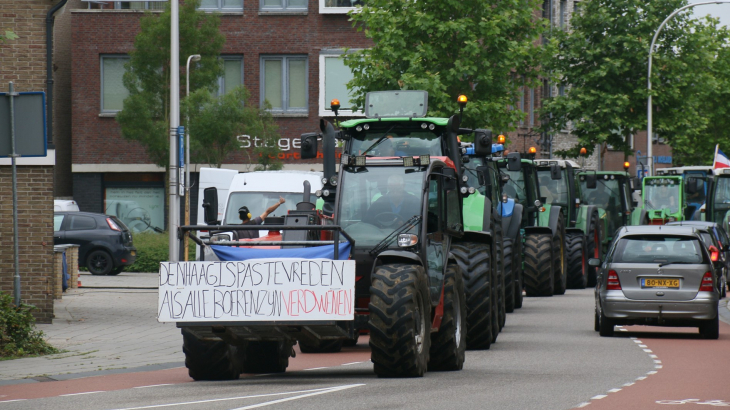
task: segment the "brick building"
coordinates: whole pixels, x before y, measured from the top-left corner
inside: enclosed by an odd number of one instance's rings
[[[19,271],[21,279],[21,302],[37,306],[34,315],[40,323],[49,323],[53,316],[52,282],[53,258],[53,226],[54,166],[56,155],[53,143],[53,121],[45,125],[47,129],[48,149],[46,156],[21,158],[17,159],[19,254]],[[19,38],[0,43],[0,91],[7,92],[8,82],[13,81],[16,92],[43,91],[48,94],[46,52],[47,31],[46,25],[48,13],[62,4],[63,0],[28,0],[24,1],[0,0],[0,32],[13,31]],[[0,247],[0,291],[13,293],[14,261],[11,166],[9,157],[0,158],[0,238],[4,246]],[[68,95],[61,94],[47,100],[47,107],[52,107],[54,102],[68,100]]]
[[[290,155],[298,151],[294,145],[303,132],[317,131],[320,116],[333,116],[328,107],[330,99],[338,98],[343,102],[342,115],[352,115],[344,106],[347,100],[345,84],[352,75],[339,57],[347,49],[365,48],[370,44],[363,34],[353,29],[346,14],[358,0],[270,0],[254,1],[232,0],[204,0],[200,9],[220,13],[221,31],[227,38],[221,56],[224,61],[225,75],[218,81],[221,91],[243,83],[257,104],[266,99],[271,103],[281,136],[279,143],[284,159],[285,169],[321,169],[321,164],[303,164]],[[155,8],[165,7],[165,3],[143,2],[111,2],[86,3],[71,11],[72,29],[72,155],[73,196],[82,210],[115,214],[131,220],[145,212],[152,225],[164,227],[165,189],[165,170],[152,164],[139,144],[123,140],[115,117],[127,93],[121,82],[124,62],[132,49],[144,8],[156,14]],[[242,171],[253,170],[255,163],[250,157],[250,150],[244,149],[230,154],[223,167]],[[240,136],[243,148],[259,143],[255,136]],[[133,211],[141,206],[146,210]]]

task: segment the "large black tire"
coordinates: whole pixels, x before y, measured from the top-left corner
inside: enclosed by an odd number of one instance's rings
[[[552,239],[552,235],[548,233],[528,234],[524,243],[525,268],[524,271],[524,285],[527,296],[552,296],[554,291],[553,264],[551,260]]]
[[[427,369],[430,347],[431,309],[430,296],[423,268],[417,265],[403,264],[388,264],[377,267],[371,277],[370,296],[370,334],[371,360],[374,364],[374,371],[380,377],[422,377]]]
[[[431,334],[430,359],[428,366],[428,371],[454,371],[462,369],[465,360],[466,338],[466,306],[461,269],[455,264],[448,264],[444,278],[444,313],[439,331]]]
[[[451,251],[461,269],[464,283],[467,310],[466,319],[467,324],[466,331],[466,345],[469,350],[489,349],[492,341],[492,328],[493,306],[491,246],[473,242],[465,242],[452,245]]]
[[[97,249],[91,252],[88,256],[86,262],[86,266],[92,275],[107,275],[112,272],[113,266],[113,261],[111,255],[106,251]]]
[[[285,372],[292,354],[292,349],[293,343],[286,341],[248,341],[243,349],[243,357],[241,369],[243,373],[280,373]]]
[[[495,271],[497,274],[496,282],[497,286],[497,298],[498,326],[497,330],[493,328],[493,338],[492,343],[496,342],[498,334],[503,328],[506,322],[505,287],[504,251],[503,240],[502,227],[501,223],[495,223],[493,226],[495,249],[496,258],[494,258],[495,264]]]
[[[229,380],[238,379],[241,372],[239,354],[237,348],[226,343],[220,340],[216,341],[210,341],[201,339],[184,327],[181,331],[183,338],[183,351],[185,355],[185,364],[188,369],[189,376],[197,381],[204,380]]]
[[[503,241],[504,266],[505,278],[505,309],[506,313],[510,313],[514,312],[515,306],[514,264],[513,260],[515,256],[514,251],[514,244],[511,238],[504,238]]]
[[[301,353],[333,353],[340,352],[343,346],[343,340],[325,340],[318,343],[310,343],[300,340],[299,343]]]
[[[699,331],[703,338],[713,340],[719,339],[719,314],[716,314],[715,318],[710,320],[704,321],[699,327]]]
[[[523,242],[522,236],[521,234],[517,236],[513,249],[514,249],[513,254],[514,278],[515,283],[514,290],[515,309],[520,309],[523,305],[523,290],[524,286],[523,271]]]
[[[584,245],[585,237],[582,232],[570,232],[566,234],[567,261],[568,271],[567,279],[568,283],[568,288],[573,289],[585,289],[587,283],[586,268],[586,259],[584,253]]]
[[[359,340],[360,335],[358,330],[355,330],[354,338],[343,339],[342,346],[347,347],[349,347],[356,346]]]
[[[562,212],[559,216],[557,226],[556,233],[553,237],[552,247],[553,245],[554,281],[554,295],[564,295],[567,287],[566,239],[565,224]]]
[[[610,337],[614,335],[614,328],[615,324],[612,320],[608,318],[601,312],[599,316],[599,335],[603,337]]]
[[[591,213],[588,223],[588,228],[586,238],[586,260],[590,258],[601,258],[602,250],[602,241],[603,239],[600,221],[598,217],[598,212]],[[596,280],[598,268],[588,267],[587,265],[587,287],[594,287],[596,284]]]

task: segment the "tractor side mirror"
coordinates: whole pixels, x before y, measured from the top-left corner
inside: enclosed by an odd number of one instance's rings
[[[218,212],[218,203],[217,188],[214,187],[204,188],[204,196],[202,206],[204,210],[204,220],[207,225],[216,225],[220,222],[217,220]]]
[[[521,158],[519,153],[517,152],[512,152],[514,153],[509,153],[507,156],[507,170],[510,171],[520,171],[521,169]]]
[[[601,260],[597,258],[590,258],[588,261],[588,265],[591,267],[597,268],[601,266]]]
[[[317,157],[318,141],[319,133],[306,133],[301,135],[301,150],[300,154],[302,159],[312,159]]]
[[[595,173],[589,173],[585,175],[586,188],[591,189],[596,189],[597,185],[597,177]]]
[[[492,154],[492,131],[487,129],[476,129],[475,132],[474,143],[474,147],[475,155],[480,157],[491,156]]]
[[[701,180],[697,178],[688,178],[686,184],[686,189],[687,193],[692,194],[694,194],[698,192],[701,188]]]
[[[640,181],[638,177],[633,177],[629,179],[631,191],[632,190],[637,190],[641,189],[641,186]]]
[[[477,177],[478,179],[478,183],[480,186],[484,186],[489,185],[489,168],[486,166],[480,166],[476,168]]]
[[[554,164],[550,166],[551,179],[554,180],[558,180],[562,179],[562,174],[561,169],[558,164]]]

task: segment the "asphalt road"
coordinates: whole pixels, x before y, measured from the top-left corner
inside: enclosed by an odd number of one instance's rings
[[[657,371],[655,359],[629,337],[601,338],[593,329],[593,290],[569,291],[564,296],[525,299],[524,307],[508,316],[506,327],[489,351],[468,351],[464,370],[457,372],[433,372],[420,379],[379,379],[374,376],[365,339],[357,346],[343,353],[322,355],[300,355],[291,361],[290,371],[281,375],[243,376],[240,380],[224,382],[190,382],[183,369],[179,369],[2,387],[0,393],[6,393],[6,400],[22,400],[0,402],[0,409],[41,409],[68,410],[181,408],[186,409],[243,409],[265,407],[281,409],[325,409],[330,408],[367,409],[469,409],[482,408],[505,409],[568,409],[586,405],[594,399],[630,383],[642,384],[636,378],[650,380]]]

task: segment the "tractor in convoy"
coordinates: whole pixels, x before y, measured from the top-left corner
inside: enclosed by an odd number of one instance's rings
[[[551,296],[555,294],[564,294],[567,283],[567,271],[565,241],[566,233],[565,217],[561,211],[561,206],[550,204],[545,196],[541,196],[537,168],[533,160],[519,157],[511,153],[498,163],[501,172],[507,175],[506,182],[503,187],[503,195],[521,205],[522,213],[520,228],[524,239],[522,256],[524,261],[523,279],[526,296]],[[556,165],[550,178],[561,178],[559,170]],[[531,147],[527,157],[534,158],[535,148]],[[519,167],[509,167],[510,162],[520,161]]]
[[[325,186],[319,195],[326,200],[324,209],[337,209],[333,217],[356,241],[352,256],[362,274],[357,281],[356,302],[363,315],[370,315],[370,324],[363,329],[363,322],[358,322],[358,330],[371,329],[370,343],[374,351],[382,349],[378,337],[373,337],[375,330],[372,311],[373,296],[377,282],[373,282],[369,273],[374,260],[367,243],[361,236],[370,229],[369,224],[363,225],[362,214],[372,214],[377,202],[397,189],[383,182],[364,186],[348,195],[342,196],[338,206],[334,195],[341,195],[343,178],[355,179],[347,170],[352,169],[360,173],[370,169],[361,167],[343,168],[346,164],[375,163],[379,161],[403,162],[409,164],[422,158],[442,159],[450,165],[444,170],[454,173],[458,189],[460,211],[464,220],[459,222],[463,229],[462,235],[451,239],[448,249],[444,246],[444,257],[453,257],[463,277],[466,308],[466,346],[470,349],[487,349],[495,341],[506,320],[503,250],[502,245],[502,223],[499,213],[495,212],[499,199],[499,176],[494,167],[485,167],[473,172],[488,189],[483,193],[468,184],[462,157],[463,151],[456,136],[474,134],[473,148],[481,155],[491,155],[492,143],[491,131],[480,129],[465,129],[458,126],[460,116],[445,118],[426,117],[427,93],[420,91],[386,91],[367,93],[366,118],[355,119],[339,123],[339,131],[330,130],[335,137],[330,139],[325,131],[321,134],[325,161],[333,147],[334,139],[342,141],[341,170],[339,174],[339,187],[331,184]],[[391,224],[398,206],[391,204],[391,209],[379,216],[376,225]],[[302,147],[316,146],[319,133],[302,134]],[[335,172],[324,162],[325,178]],[[459,101],[463,110],[467,99],[461,95]],[[442,243],[440,239],[429,238],[428,243]],[[332,107],[336,115],[339,103],[334,101]],[[307,155],[303,154],[303,158],[311,157],[313,151]],[[435,201],[435,192],[429,195]],[[434,265],[435,261],[429,261],[428,266]],[[368,312],[368,299],[372,308]],[[440,261],[435,267],[440,270]]]
[[[683,220],[704,220],[705,216],[703,213],[706,206],[706,200],[713,181],[714,172],[712,166],[685,166],[656,169],[657,176],[682,176],[684,183],[684,193],[683,198],[685,202],[682,207]]]
[[[715,175],[709,191],[706,209],[704,213],[705,220],[714,222],[722,226],[728,232],[730,232],[730,169],[719,169],[714,171]]]
[[[509,198],[502,193],[502,186],[508,181],[509,176],[501,173],[497,163],[503,159],[505,136],[500,134],[496,144],[492,144],[491,155],[476,155],[473,143],[461,143],[466,152],[464,162],[468,185],[475,188],[477,192],[464,200],[465,226],[469,229],[472,225],[476,228],[481,226],[482,220],[481,196],[488,196],[492,199],[493,211],[501,217],[504,255],[505,309],[508,314],[523,306],[523,236],[521,227],[523,210],[522,204],[516,203],[514,198]],[[518,153],[514,153],[510,155],[512,159],[511,170],[518,171],[521,164]],[[487,170],[491,176],[491,180],[485,180],[480,174],[486,175]]]

